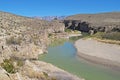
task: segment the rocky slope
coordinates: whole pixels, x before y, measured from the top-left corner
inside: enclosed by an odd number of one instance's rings
[[[57,70],[56,68],[51,65],[37,60],[39,54],[42,54],[47,51],[46,50],[47,46],[49,43],[50,42],[48,36],[52,33],[60,33],[64,32],[64,27],[65,27],[63,23],[59,23],[61,22],[55,20],[50,22],[48,21],[41,20],[27,17],[20,16],[4,12],[0,12],[0,80],[64,80],[78,80],[80,79],[66,72],[62,71],[57,68]],[[64,73],[64,75],[61,74]],[[55,70],[53,69],[54,68],[55,68]]]
[[[96,33],[97,31],[108,32],[115,31],[120,32],[120,12],[110,12],[112,13],[107,13],[93,14],[83,14],[73,15],[66,18],[64,22],[66,27],[68,28],[75,29],[85,32],[89,32],[90,30],[94,30]]]
[[[18,55],[20,54],[19,58],[21,56],[22,58],[25,57],[36,58],[34,57],[38,55],[35,54],[35,52],[37,53],[41,53],[43,52],[39,49],[42,49],[44,51],[48,43],[49,43],[48,38],[48,34],[53,33],[63,32],[64,30],[64,24],[60,23],[57,21],[48,22],[46,21],[40,20],[24,17],[11,14],[3,12],[0,12],[0,41],[1,53],[5,53],[8,52],[12,54],[13,52],[17,53],[14,55]],[[28,55],[31,54],[34,53],[34,56]],[[23,53],[29,53],[26,55]],[[23,56],[20,55],[24,54]],[[29,51],[32,50],[34,51]]]

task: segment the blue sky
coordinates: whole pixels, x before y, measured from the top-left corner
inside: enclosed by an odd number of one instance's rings
[[[116,11],[116,12],[120,11],[120,0],[0,0],[0,11],[10,12],[16,14],[26,16],[51,16],[55,15],[57,16],[66,15],[70,15],[84,13],[95,13]]]

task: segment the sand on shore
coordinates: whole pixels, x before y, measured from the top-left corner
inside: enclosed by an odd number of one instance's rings
[[[111,67],[112,66],[120,69],[120,45],[110,44],[99,42],[93,39],[89,38],[90,39],[81,39],[75,42],[75,46],[78,52],[78,56],[79,56],[87,60],[98,63],[106,65]]]

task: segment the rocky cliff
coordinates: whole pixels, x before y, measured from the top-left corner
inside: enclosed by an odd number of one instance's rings
[[[64,24],[56,20],[52,21],[48,21],[36,19],[33,18],[20,16],[9,13],[4,12],[0,12],[0,80],[61,80],[65,79],[66,80],[78,80],[80,79],[66,72],[59,70],[58,68],[54,70],[55,67],[49,68],[54,65],[52,65],[42,62],[38,61],[38,55],[42,54],[47,51],[46,50],[47,46],[49,43],[50,42],[48,36],[52,33],[60,33],[64,32],[64,28],[65,28]],[[66,75],[62,75],[63,72]],[[52,71],[54,72],[51,72]]]
[[[120,12],[110,12],[112,13],[107,13],[93,14],[80,14],[76,15],[68,16],[64,21],[66,27],[75,30],[73,29],[79,30],[85,32],[89,32],[90,30],[94,30],[95,32],[99,31],[104,32],[109,32],[113,31],[113,32],[115,31],[120,32]]]

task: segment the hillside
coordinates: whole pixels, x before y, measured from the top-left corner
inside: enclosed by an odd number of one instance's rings
[[[61,80],[65,79],[66,80],[80,80],[80,79],[73,75],[50,64],[44,62],[38,61],[38,58],[40,54],[43,54],[47,52],[46,49],[49,43],[50,43],[49,36],[50,34],[54,33],[60,33],[64,32],[64,28],[65,28],[64,24],[56,20],[50,22],[50,21],[41,20],[28,17],[19,16],[14,14],[4,12],[0,12],[0,80]],[[65,76],[60,74],[64,74],[67,76]],[[59,74],[57,73],[56,72],[56,71],[60,73]]]
[[[107,32],[112,31],[116,31],[120,32],[120,12],[108,12],[110,13],[106,13],[92,14],[80,14],[69,16],[65,19],[64,23],[66,24],[66,27],[71,27],[72,29],[76,29],[87,32],[90,30]],[[85,26],[84,27],[84,28],[81,27]],[[85,30],[86,29],[88,30]]]
[[[42,20],[34,19],[26,17],[19,16],[12,14],[4,12],[0,12],[0,44],[1,44],[0,46],[8,45],[17,46],[23,46],[27,44],[32,44],[32,43],[36,45],[37,46],[38,46],[44,50],[45,50],[46,46],[44,46],[48,44],[48,38],[47,40],[48,34],[56,32],[63,32],[64,30],[64,24],[60,23],[58,22],[60,21],[54,21],[50,22]]]

